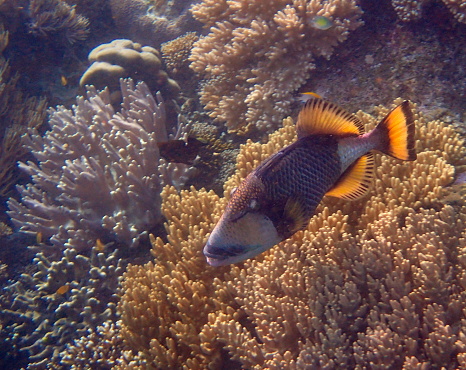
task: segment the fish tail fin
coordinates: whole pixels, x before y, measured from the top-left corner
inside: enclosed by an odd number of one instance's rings
[[[398,159],[411,161],[416,159],[417,156],[415,150],[415,129],[414,118],[408,101],[404,101],[404,102],[391,111],[378,125],[374,131],[381,137],[380,146],[375,149]]]

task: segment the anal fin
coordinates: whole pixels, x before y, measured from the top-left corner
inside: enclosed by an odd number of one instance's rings
[[[325,195],[341,198],[347,200],[355,200],[365,195],[371,186],[374,167],[374,159],[372,153],[367,153],[359,158],[359,159],[344,172],[337,182]]]

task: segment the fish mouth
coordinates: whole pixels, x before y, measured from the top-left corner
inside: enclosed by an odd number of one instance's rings
[[[215,247],[207,244],[204,248],[203,253],[206,258],[208,264],[214,267],[222,266],[234,263],[239,262],[245,259],[243,256],[245,248],[242,246],[238,246],[225,248]]]

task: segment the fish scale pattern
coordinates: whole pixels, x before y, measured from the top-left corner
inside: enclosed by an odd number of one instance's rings
[[[341,164],[336,155],[338,144],[333,137],[310,137],[299,140],[288,148],[272,157],[257,169],[256,175],[261,179],[265,187],[266,199],[284,211],[287,201],[291,198],[299,202],[303,207],[306,223],[313,214],[316,208],[329,188],[337,181],[341,174]],[[281,161],[277,165],[276,161]]]

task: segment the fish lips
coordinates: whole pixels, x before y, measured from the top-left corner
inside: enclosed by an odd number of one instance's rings
[[[206,258],[208,264],[214,267],[222,266],[242,261],[248,258],[247,252],[245,256],[246,247],[239,245],[224,247],[218,247],[211,244],[207,243],[203,249],[203,253]]]

